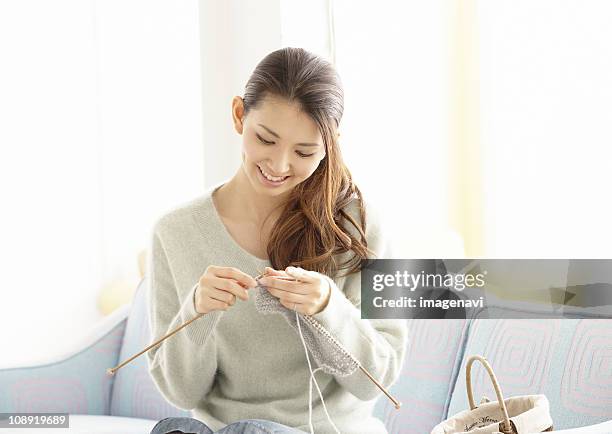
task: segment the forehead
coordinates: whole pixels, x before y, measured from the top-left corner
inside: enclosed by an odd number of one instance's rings
[[[257,124],[262,124],[275,132],[283,139],[289,139],[297,141],[305,141],[309,142],[322,143],[322,139],[317,125],[311,117],[306,112],[302,111],[298,102],[290,102],[286,99],[275,95],[266,95],[257,107],[251,111],[247,117],[247,121],[257,128]]]

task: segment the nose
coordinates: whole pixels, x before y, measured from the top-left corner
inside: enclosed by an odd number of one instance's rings
[[[271,156],[270,161],[270,169],[273,170],[275,175],[284,175],[290,173],[290,162],[289,158],[288,153],[283,151],[280,151]]]

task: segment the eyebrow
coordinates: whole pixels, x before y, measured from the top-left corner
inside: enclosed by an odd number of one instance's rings
[[[280,138],[280,136],[276,133],[264,125],[262,124],[257,124],[266,130],[269,133],[277,138],[281,139]],[[297,145],[304,146],[309,146],[316,147],[320,146],[319,144],[315,143],[297,143]]]

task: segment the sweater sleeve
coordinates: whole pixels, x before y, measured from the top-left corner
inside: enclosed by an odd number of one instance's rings
[[[325,309],[311,317],[318,321],[345,347],[376,380],[386,388],[390,387],[399,377],[403,364],[408,337],[407,323],[405,319],[361,319],[361,271],[347,276],[340,289],[335,280],[327,276],[331,289],[330,297]],[[359,369],[347,376],[334,376],[337,382],[361,400],[371,400],[378,397],[383,392]],[[384,236],[377,216],[369,210],[367,217],[366,236],[369,248],[375,252],[375,258],[382,259],[391,254],[390,245]]]
[[[147,352],[149,372],[157,388],[167,401],[178,408],[189,410],[196,408],[198,404],[210,391],[214,382],[217,366],[216,343],[214,329],[224,311],[213,311],[203,316]],[[153,343],[200,313],[195,310],[194,298],[197,282],[182,296],[178,289],[170,267],[168,257],[156,225],[153,234],[147,271],[149,275],[149,316]]]

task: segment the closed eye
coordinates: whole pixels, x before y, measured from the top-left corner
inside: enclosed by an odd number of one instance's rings
[[[256,132],[256,136],[258,140],[262,143],[266,145],[271,145],[276,143],[272,141],[268,141],[264,139],[257,133]],[[296,151],[296,154],[303,158],[311,157],[311,156],[315,155],[315,153],[307,154],[305,154],[299,151]]]
[[[311,156],[315,154],[314,153],[310,154],[305,154],[299,151],[296,151],[297,154],[301,157],[306,158]]]
[[[264,139],[258,134],[256,132],[256,137],[257,137],[259,141],[267,145],[273,144],[276,142],[270,141],[268,141]]]

